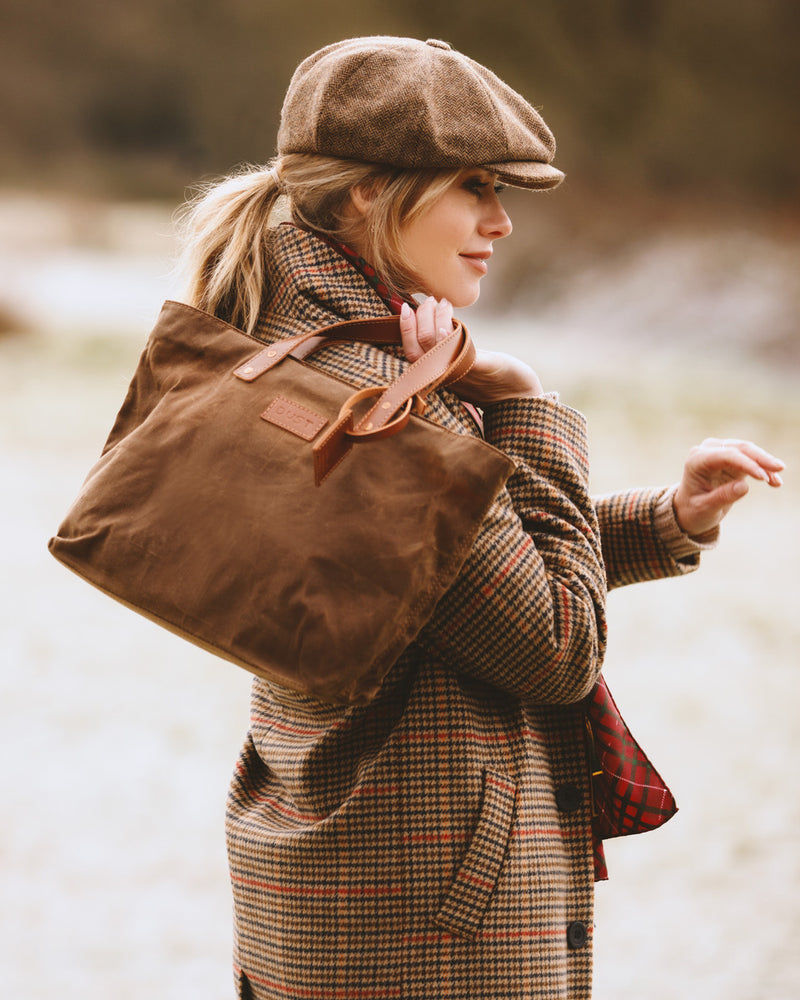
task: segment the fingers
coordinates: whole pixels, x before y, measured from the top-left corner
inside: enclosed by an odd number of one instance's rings
[[[747,494],[749,490],[749,484],[747,479],[741,478],[732,480],[699,498],[698,504],[710,511],[727,509]]]
[[[434,347],[436,343],[452,331],[453,315],[453,306],[445,299],[438,301],[432,297],[427,297],[415,311],[405,303],[401,309],[400,324],[401,335],[404,349],[407,359],[413,362]]]
[[[780,459],[750,441],[735,439],[708,438],[690,452],[689,466],[694,465],[696,471],[718,476],[735,477],[749,476],[757,480],[763,481],[774,487],[782,486],[782,479],[778,472],[786,467]]]
[[[770,485],[774,487],[781,486],[783,482],[779,472],[785,468],[784,462],[764,449],[749,441],[725,441],[726,446],[737,448],[755,462],[759,467],[762,473],[762,478]]]
[[[418,341],[424,352],[430,350],[440,340],[447,336],[452,330],[453,306],[445,299],[438,301],[430,295],[421,304],[416,311]]]
[[[716,523],[724,517],[735,503],[743,498],[749,491],[750,487],[747,479],[742,478],[732,480],[706,494],[696,497],[695,501],[698,513],[704,513]]]
[[[765,482],[774,487],[783,485],[778,471],[784,468],[783,462],[752,442],[747,440],[710,438],[691,449],[674,500],[675,513],[682,529],[692,536],[701,534],[718,524],[733,504],[748,493],[750,479]]]
[[[414,362],[424,353],[418,342],[417,335],[417,326],[416,315],[409,305],[405,303],[401,307],[400,322],[400,326],[401,338],[405,355],[410,362]]]

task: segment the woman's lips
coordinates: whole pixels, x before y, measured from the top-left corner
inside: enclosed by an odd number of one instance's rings
[[[488,260],[492,253],[479,252],[474,254],[463,253],[459,255],[471,265],[482,275],[486,274],[488,270]]]

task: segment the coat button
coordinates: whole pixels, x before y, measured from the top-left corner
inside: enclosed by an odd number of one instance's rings
[[[570,948],[575,949],[581,949],[586,945],[588,937],[588,930],[586,924],[581,921],[572,921],[567,928],[567,942]]]
[[[567,783],[559,787],[556,791],[556,803],[560,811],[567,813],[573,812],[581,807],[583,800],[583,795],[580,789],[574,784]]]

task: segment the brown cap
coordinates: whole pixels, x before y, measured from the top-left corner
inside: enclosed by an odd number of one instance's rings
[[[283,106],[278,137],[278,153],[312,153],[408,168],[484,167],[512,186],[535,189],[552,188],[562,181],[564,174],[550,165],[555,151],[554,137],[537,111],[496,75],[442,41],[376,36],[345,40],[328,46],[305,59],[294,73]]]

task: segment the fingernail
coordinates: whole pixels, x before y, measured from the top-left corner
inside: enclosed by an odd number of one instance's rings
[[[450,306],[450,305],[449,301],[445,298],[443,298],[440,303],[442,306],[446,307]]]
[[[782,486],[783,484],[783,479],[779,474],[775,473],[773,476],[773,480],[775,485]]]
[[[401,307],[401,318],[408,318],[411,312],[410,306],[404,302]]]

